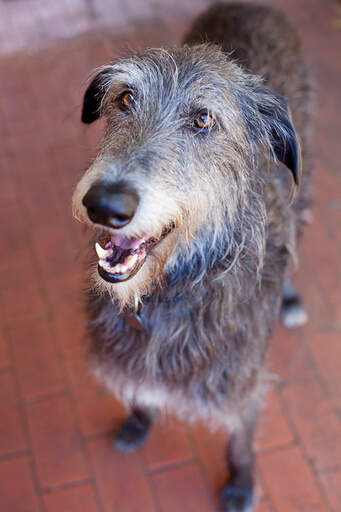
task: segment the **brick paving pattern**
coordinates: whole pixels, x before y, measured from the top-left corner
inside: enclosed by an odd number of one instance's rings
[[[167,43],[179,43],[192,18],[211,2],[207,0],[133,0],[19,1],[0,1],[0,135],[1,139],[0,220],[0,510],[4,512],[219,512],[217,493],[226,479],[224,461],[225,435],[208,433],[202,425],[186,426],[171,418],[155,427],[147,445],[130,455],[117,454],[111,447],[111,434],[124,415],[123,407],[94,382],[89,375],[84,355],[86,343],[81,295],[85,285],[80,253],[86,242],[80,226],[72,220],[70,204],[73,187],[93,156],[102,126],[86,127],[79,123],[82,96],[90,70],[112,58],[127,47],[159,46]],[[314,221],[307,229],[300,250],[300,269],[295,278],[311,316],[308,326],[289,332],[279,325],[272,339],[268,364],[276,376],[258,430],[258,512],[337,512],[341,510],[341,259],[340,255],[341,195],[339,165],[340,156],[341,12],[338,0],[268,0],[284,10],[300,30],[306,55],[316,79],[316,159]]]

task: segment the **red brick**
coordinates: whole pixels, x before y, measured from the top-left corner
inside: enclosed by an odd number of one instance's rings
[[[51,232],[54,227],[54,224],[71,225],[72,221],[71,212],[71,188],[69,194],[66,198],[62,185],[60,168],[54,168],[52,159],[48,153],[47,148],[40,145],[36,138],[26,135],[20,143],[22,147],[22,151],[15,154],[13,165],[16,171],[17,177],[17,193],[20,198],[20,206],[25,211],[26,215],[25,221],[30,223],[34,228],[34,233],[40,230],[42,226],[51,224]],[[46,247],[45,240],[41,240],[41,245]]]
[[[54,193],[50,191],[53,183],[47,171],[48,167],[48,158],[46,152],[46,145],[42,145],[37,135],[36,130],[38,124],[36,118],[32,121],[26,120],[22,125],[26,128],[24,133],[18,133],[8,139],[8,144],[12,151],[12,165],[15,170],[17,181],[18,192],[20,192],[21,202],[29,213],[35,210],[38,214],[39,201],[41,205],[46,205],[46,199],[50,196],[54,197]],[[29,199],[30,192],[35,201],[30,202]],[[50,182],[50,186],[45,187],[48,177]],[[19,143],[20,145],[20,151],[14,146]],[[39,218],[42,219],[42,210]],[[51,207],[55,205],[51,203]]]
[[[200,463],[204,470],[206,479],[208,479],[210,486],[218,493],[226,483],[228,475],[226,457],[228,446],[228,433],[222,430],[212,433],[200,423],[197,424],[191,427],[190,431],[194,442],[194,448]]]
[[[14,155],[22,152],[17,149],[23,145],[23,151],[27,147],[24,141],[28,140],[32,141],[35,139],[38,144],[39,138],[36,136],[40,129],[39,120],[35,115],[30,117],[23,118],[17,117],[13,119],[11,123],[8,123],[8,127],[9,145],[14,153]],[[15,146],[17,143],[17,147]]]
[[[37,473],[41,487],[51,487],[83,479],[88,476],[88,471],[83,444],[76,421],[71,400],[65,396],[60,396],[33,403],[27,405],[28,422]]]
[[[308,259],[303,253],[300,257],[300,263],[298,271],[294,276],[294,283],[300,294],[305,308],[308,314],[308,321],[303,327],[290,331],[293,338],[301,340],[304,344],[311,334],[324,329],[330,329],[330,327],[335,321],[335,315],[331,308],[329,297],[317,282],[312,279],[312,271],[308,266],[310,258]]]
[[[71,275],[78,271],[79,264],[75,261],[79,248],[72,236],[71,229],[63,223],[60,217],[53,219],[49,217],[42,223],[34,229],[33,240],[33,247],[36,260],[39,267],[39,272],[47,280],[59,278],[61,273],[64,275]],[[71,215],[67,222],[71,225],[72,220]]]
[[[7,95],[6,102],[2,102],[2,112],[7,122],[11,127],[19,125],[25,129],[23,121],[25,120],[30,120],[31,116],[31,111],[32,107],[27,100],[27,94],[25,95],[24,91],[20,94],[18,92],[14,95]]]
[[[0,196],[0,200],[2,205],[14,203],[17,199],[17,186],[15,174],[12,167],[12,160],[8,154],[6,154],[2,150],[0,157],[0,169],[1,179]]]
[[[271,452],[259,456],[258,463],[267,489],[271,500],[274,505],[277,512],[301,512],[305,511],[310,512],[317,510],[325,506],[321,493],[314,478],[313,474],[303,457],[297,446]]]
[[[122,512],[156,512],[156,508],[148,481],[143,471],[139,453],[120,454],[113,449],[111,439],[100,439],[87,442],[92,464],[95,474],[97,486],[104,512],[111,512],[116,509]]]
[[[319,383],[314,380],[310,380],[303,383],[297,383],[284,389],[282,393],[287,405],[291,419],[300,437],[301,442],[316,469],[321,470],[341,464],[341,423],[332,408]]]
[[[333,170],[329,157],[333,158],[330,153],[330,149],[324,143],[323,137],[321,133],[316,136],[317,145],[319,149],[316,162],[314,176],[314,196],[313,217],[316,222],[316,227],[313,222],[309,231],[309,238],[308,245],[312,242],[314,231],[317,231],[315,239],[324,238],[328,245],[333,246],[334,239],[329,236],[329,228],[333,225],[326,214],[330,207],[336,207],[335,211],[339,211],[338,205],[339,201],[339,187],[341,183],[337,165]],[[333,253],[335,254],[338,248],[334,242]]]
[[[254,512],[272,512],[273,510],[268,500],[262,500],[257,503],[256,503]]]
[[[45,131],[45,139],[48,145],[54,145],[56,132],[63,141],[73,140],[78,136],[80,129],[80,111],[69,107],[71,106],[65,106],[59,99],[58,108],[53,108],[51,107],[45,110],[41,110],[40,120],[42,129]],[[51,123],[51,117],[53,117],[53,123]]]
[[[215,432],[211,432],[203,425],[199,423],[191,427],[190,431],[194,442],[194,449],[200,464],[204,471],[205,477],[217,496],[228,480],[228,467],[227,463],[228,443],[228,433],[223,430],[219,430]],[[256,474],[256,489],[255,494],[257,499],[261,499],[264,495],[262,483],[258,474]]]
[[[89,127],[88,133],[93,137],[92,144],[85,144],[81,136],[62,145],[58,144],[54,144],[50,151],[51,164],[57,173],[61,168],[64,172],[59,172],[58,178],[60,181],[62,191],[63,190],[65,199],[68,201],[69,207],[67,210],[71,220],[71,197],[77,183],[86,169],[89,162],[87,157],[92,145],[94,151],[98,146],[99,140],[99,136],[98,132],[101,126],[103,130],[103,120],[94,126]],[[97,135],[97,140],[94,139],[96,133]]]
[[[338,329],[341,324],[341,305],[340,292],[339,294],[340,289],[335,289],[335,288],[332,290],[329,289],[327,293],[328,295],[328,299],[330,303],[330,308],[333,314],[334,320],[332,324],[333,327],[337,327]]]
[[[31,225],[34,226],[34,233],[43,225],[53,224],[55,220],[65,218],[70,209],[66,203],[58,188],[58,183],[49,176],[46,170],[49,161],[44,160],[40,157],[38,162],[28,161],[29,167],[27,176],[21,177],[18,185],[22,199],[23,206],[27,214],[28,219]],[[44,240],[41,240],[41,249],[46,249],[47,245]],[[29,183],[26,182],[30,179]]]
[[[166,418],[158,422],[157,420],[153,427],[147,443],[143,446],[143,451],[148,469],[149,468],[154,468],[181,461],[192,458],[193,454],[187,431],[184,425],[173,418]]]
[[[4,368],[10,365],[10,359],[8,347],[8,336],[4,333],[6,332],[0,330],[0,368]]]
[[[90,484],[86,484],[80,486],[53,491],[43,495],[43,501],[45,509],[45,512],[97,512],[98,508],[96,502],[93,489]]]
[[[338,189],[335,185],[339,178],[332,173],[325,161],[324,155],[325,149],[323,135],[320,133],[316,135],[316,142],[319,149],[315,164],[314,185],[315,190],[318,190],[318,194],[316,194],[315,202],[316,206],[325,207],[331,202],[337,202],[339,198],[338,195]],[[325,215],[321,220],[325,226],[327,225],[329,220]]]
[[[0,248],[0,265],[2,266],[8,259],[17,260],[21,260],[23,253],[30,242],[30,233],[27,227],[26,219],[25,219],[19,203],[17,201],[13,201],[4,205],[1,202],[0,211],[0,223],[1,227]]]
[[[76,407],[79,420],[80,427],[84,436],[88,437],[96,435],[109,434],[113,434],[125,417],[126,413],[122,405],[116,401],[114,397],[108,394],[103,393],[98,396],[89,397],[86,399],[77,401]]]
[[[15,80],[18,83],[7,83],[7,87],[6,102],[2,100],[2,113],[7,122],[7,127],[17,122],[21,122],[26,119],[29,120],[36,117],[32,115],[32,109],[36,108],[36,103],[33,101],[27,101],[28,95],[31,95],[32,91],[28,89],[26,80],[29,67],[29,59],[21,59],[21,62],[17,62],[12,65],[6,61],[7,67],[9,67],[11,71],[11,78]],[[26,88],[21,86],[24,82],[26,84]]]
[[[174,27],[170,27],[168,23],[167,25],[161,17],[157,22],[153,22],[146,25],[141,25],[140,30],[131,35],[127,34],[128,44],[135,49],[140,50],[144,50],[146,39],[152,47],[160,47],[168,45],[177,40],[182,36],[181,29],[183,29],[186,23],[184,19]],[[187,24],[186,28],[188,28],[188,18],[187,20]],[[142,6],[144,4],[138,4]]]
[[[26,448],[26,443],[21,414],[17,400],[14,379],[10,372],[7,372],[0,375],[0,416],[1,420],[0,425],[0,453],[2,454],[21,450]]]
[[[66,274],[62,272],[48,278],[46,275],[45,284],[44,282],[47,293],[49,302],[53,308],[56,314],[59,306],[63,307],[63,305],[70,304],[81,304],[81,301],[84,300],[84,291],[88,286],[88,282],[81,262],[78,262],[74,264],[74,272]]]
[[[285,416],[283,412],[277,390],[273,388],[267,395],[266,400],[266,407],[261,412],[257,428],[256,445],[259,450],[264,450],[288,444],[292,442],[294,438]]]
[[[331,290],[340,290],[341,284],[341,264],[340,253],[338,245],[333,239],[329,239],[328,235],[321,219],[321,213],[315,209],[313,226],[307,230],[302,240],[302,253],[309,262],[309,266],[314,274],[314,280],[318,282],[322,289],[327,293]],[[329,271],[332,267],[333,271]]]
[[[270,340],[269,351],[269,370],[276,375],[283,381],[295,381],[315,376],[314,375],[314,368],[311,356],[303,343],[297,340],[292,332],[280,325],[276,329]]]
[[[41,288],[38,282],[36,272],[30,255],[27,250],[22,252],[20,259],[13,261],[7,260],[6,264],[0,269],[0,282],[3,283],[1,292],[2,294],[2,315],[7,324],[12,325],[16,325],[25,321],[45,315],[47,311],[47,306],[44,300]]]
[[[173,512],[178,510],[182,510],[188,512],[211,512],[217,508],[219,502],[218,498],[209,487],[203,477],[197,464],[191,464],[185,466],[168,469],[152,475],[152,481],[155,488],[158,501],[160,504],[162,512]]]
[[[50,321],[46,319],[42,319],[33,323],[33,322],[11,329],[10,333],[10,337],[22,395],[25,398],[32,398],[49,393],[53,393],[63,390],[65,386],[63,371],[63,364],[57,352],[51,329]]]
[[[69,354],[65,361],[68,378],[73,394],[77,400],[90,397],[88,396],[98,396],[103,391],[103,387],[99,384],[97,382],[91,371],[90,361],[87,354],[86,347],[82,347],[82,349]]]
[[[39,512],[39,507],[29,462],[27,457],[18,457],[7,460],[0,461],[0,507],[3,512]]]
[[[329,502],[331,506],[332,512],[339,512],[341,508],[341,469],[332,471],[328,471],[318,474],[318,478],[321,484]]]
[[[326,332],[313,335],[309,340],[309,345],[313,355],[315,363],[318,369],[320,374],[328,385],[330,394],[336,405],[341,406],[341,400],[339,391],[341,384],[340,364],[341,358],[341,332]]]
[[[83,350],[66,359],[66,364],[67,372],[72,391],[76,401],[76,405],[77,413],[83,434],[87,437],[93,435],[112,433],[122,421],[126,414],[122,405],[110,394],[104,389],[102,385],[97,383],[90,371],[90,365]]]
[[[88,344],[86,329],[86,321],[84,309],[81,296],[79,296],[77,300],[71,300],[62,302],[55,307],[53,312],[55,329],[57,344],[64,354],[65,356],[72,355],[72,353],[85,349]]]
[[[341,244],[341,234],[338,228],[341,224],[341,209],[339,201],[335,200],[336,201],[330,201],[324,213],[323,220],[327,226],[328,232],[329,237],[333,239],[339,248]]]

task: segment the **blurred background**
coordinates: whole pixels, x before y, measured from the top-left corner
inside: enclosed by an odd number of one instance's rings
[[[147,444],[134,454],[117,454],[111,447],[112,433],[125,414],[121,406],[89,377],[84,355],[86,342],[81,295],[86,286],[78,252],[86,243],[81,229],[71,217],[71,197],[74,185],[95,153],[102,122],[88,128],[80,124],[80,109],[88,75],[93,68],[109,61],[126,49],[179,43],[193,18],[210,4],[210,0],[0,0],[0,199],[0,501],[0,512],[219,512],[217,493],[226,480],[224,434],[209,434],[202,425],[187,427],[170,418],[155,427]],[[316,158],[313,221],[306,231],[300,250],[300,268],[295,280],[304,298],[311,319],[306,326],[290,332],[279,325],[272,339],[269,360],[270,370],[278,376],[269,394],[257,433],[258,499],[257,512],[337,512],[341,510],[341,256],[340,118],[341,108],[341,4],[336,0],[265,0],[269,4],[284,10],[301,34],[305,54],[316,81]]]

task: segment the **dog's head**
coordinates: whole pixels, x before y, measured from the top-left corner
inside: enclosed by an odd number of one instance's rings
[[[74,216],[98,230],[96,249],[98,257],[97,284],[115,295],[124,306],[134,294],[140,296],[148,292],[152,283],[163,278],[165,273],[187,262],[187,272],[199,272],[204,262],[212,266],[217,258],[228,255],[230,260],[251,233],[260,238],[264,225],[264,206],[261,200],[261,184],[263,177],[257,175],[258,154],[283,162],[292,172],[294,180],[298,179],[299,157],[298,145],[285,100],[261,85],[260,80],[245,73],[215,46],[201,45],[168,50],[156,49],[137,54],[104,67],[97,71],[84,96],[82,119],[83,123],[91,123],[101,116],[106,117],[106,127],[100,152],[77,186],[73,199]]]

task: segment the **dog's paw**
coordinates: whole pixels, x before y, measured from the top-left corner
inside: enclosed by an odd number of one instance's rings
[[[221,495],[224,511],[229,512],[252,512],[253,506],[253,491],[252,487],[243,487],[229,483],[224,487]]]
[[[115,449],[120,452],[128,452],[133,450],[137,448],[143,444],[146,439],[149,430],[149,426],[147,426],[138,421],[135,416],[129,416],[126,420],[121,426],[115,435],[113,443]]]
[[[290,328],[294,328],[302,326],[306,324],[308,320],[308,316],[305,310],[299,300],[295,301],[291,301],[290,303],[283,302],[280,314],[281,320],[285,327]]]
[[[283,291],[282,302],[280,314],[281,320],[285,327],[290,328],[294,328],[302,326],[306,324],[308,320],[308,316],[302,304],[300,296],[296,289],[292,285],[289,280],[284,282]]]

